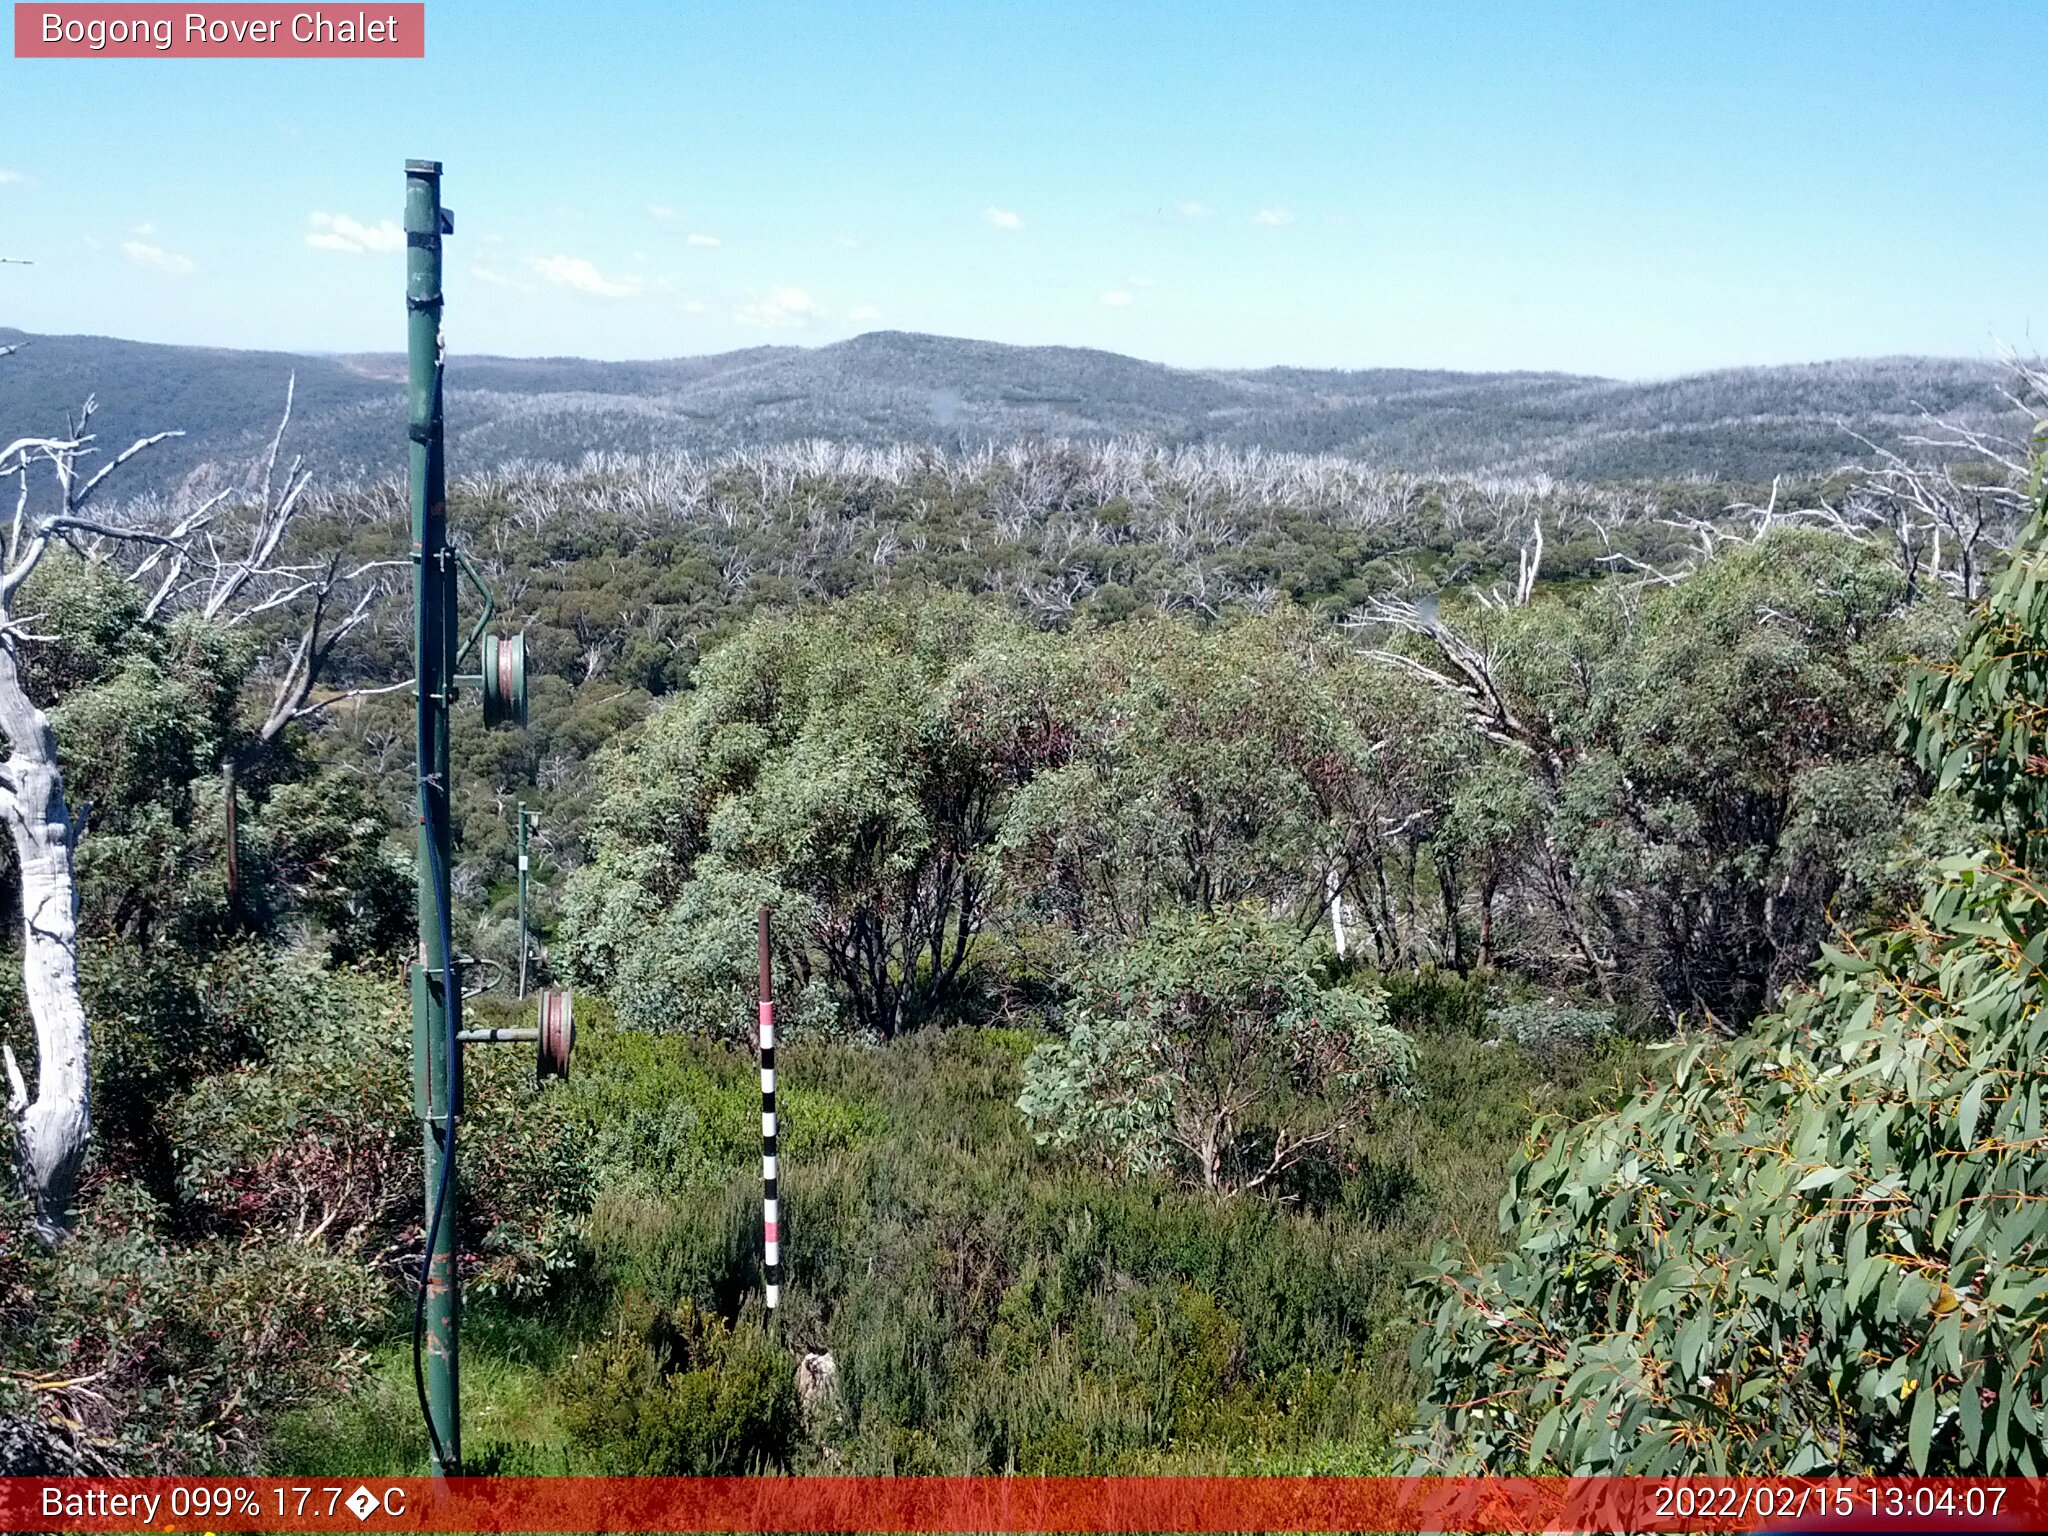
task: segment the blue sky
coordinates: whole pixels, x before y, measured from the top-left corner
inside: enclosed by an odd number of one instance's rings
[[[2019,4],[1263,3],[847,2],[842,4],[429,0],[425,61],[0,60],[0,257],[0,324],[180,342],[322,350],[395,349],[402,339],[401,257],[389,248],[407,156],[446,161],[452,349],[637,358],[838,339],[878,327],[1106,348],[1178,364],[1557,368],[1644,378],[1725,365],[1909,352],[1986,357],[2042,345],[2048,201],[2042,195],[2048,32],[2038,8]]]

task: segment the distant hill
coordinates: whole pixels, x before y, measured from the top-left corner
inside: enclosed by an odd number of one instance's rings
[[[1999,366],[1973,361],[1901,357],[1721,371],[1647,384],[1564,374],[1397,370],[1185,370],[1079,347],[1027,347],[882,331],[820,348],[764,347],[702,357],[640,362],[454,356],[449,363],[450,462],[457,469],[523,458],[574,462],[590,451],[711,450],[813,437],[860,443],[915,441],[954,447],[1041,437],[1120,437],[1344,455],[1412,471],[1544,473],[1567,479],[1628,480],[1698,476],[1745,483],[1829,469],[1864,454],[1852,433],[1895,447],[1927,411],[1987,423],[2007,413]],[[57,427],[88,393],[98,393],[104,442],[177,426],[188,436],[154,460],[157,485],[208,461],[243,459],[268,437],[291,373],[299,380],[293,443],[337,476],[388,473],[403,464],[403,359],[395,355],[306,355],[158,345],[87,336],[34,336],[0,328],[0,344],[29,343],[0,364],[0,430],[8,437]]]

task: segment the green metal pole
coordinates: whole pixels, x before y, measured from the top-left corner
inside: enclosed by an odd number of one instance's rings
[[[518,859],[518,935],[519,951],[518,997],[523,999],[527,991],[529,948],[528,907],[528,814],[523,800],[518,803],[517,855]]]
[[[455,666],[456,566],[447,547],[442,408],[441,165],[431,161],[406,162],[409,460],[414,573],[416,684],[419,754],[419,959],[412,985],[416,1107],[423,1124],[427,1223],[432,1233],[423,1302],[423,1375],[435,1475],[460,1474],[458,1337],[461,1299],[456,1264],[458,1214],[451,1145],[460,1106],[461,1048],[450,1049],[448,1009],[459,1008],[459,984],[446,986],[453,973],[449,948],[451,838],[449,716]]]

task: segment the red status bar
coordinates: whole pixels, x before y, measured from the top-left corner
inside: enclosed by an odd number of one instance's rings
[[[608,1532],[1292,1532],[1463,1531],[1477,1532],[2016,1531],[2048,1529],[2048,1479],[1135,1477],[815,1478],[100,1479],[15,1477],[0,1480],[0,1532],[137,1531]]]

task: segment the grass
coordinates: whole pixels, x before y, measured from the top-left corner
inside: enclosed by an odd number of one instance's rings
[[[467,1471],[505,1475],[595,1475],[600,1469],[589,1452],[574,1443],[565,1426],[555,1382],[578,1338],[590,1324],[557,1307],[518,1315],[493,1304],[466,1310],[462,1335],[463,1447]],[[369,1369],[349,1394],[287,1416],[265,1448],[270,1475],[317,1476],[419,1475],[427,1465],[428,1447],[417,1404],[409,1334],[387,1340],[373,1354]]]
[[[841,1373],[834,1403],[792,1443],[764,1441],[756,1460],[797,1470],[872,1473],[1384,1472],[1396,1469],[1412,1406],[1405,1287],[1413,1267],[1444,1239],[1484,1256],[1496,1247],[1495,1213],[1510,1159],[1535,1113],[1584,1114],[1642,1073],[1635,1050],[1538,1056],[1416,1019],[1424,1098],[1383,1114],[1303,1210],[1248,1197],[1224,1202],[1162,1182],[1125,1183],[1033,1145],[1013,1105],[1031,1034],[997,1029],[928,1030],[883,1047],[797,1042],[783,1049],[784,1351],[831,1350]],[[591,1473],[614,1448],[579,1442],[595,1377],[575,1360],[591,1350],[656,1350],[675,1319],[709,1314],[749,1330],[759,1323],[758,1089],[750,1056],[685,1037],[626,1034],[579,999],[578,1075],[565,1090],[592,1133],[595,1190],[579,1269],[542,1302],[483,1304],[464,1319],[464,1450],[472,1467],[507,1473]],[[407,1336],[385,1343],[356,1392],[289,1419],[271,1446],[279,1473],[412,1473],[424,1464]]]

